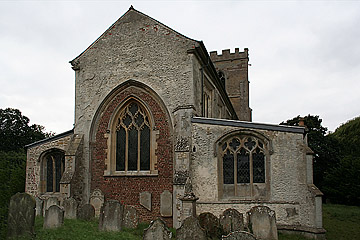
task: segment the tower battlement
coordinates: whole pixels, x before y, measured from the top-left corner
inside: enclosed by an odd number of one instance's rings
[[[210,52],[210,57],[213,62],[219,61],[230,60],[241,59],[248,58],[248,48],[244,48],[244,51],[242,52],[239,51],[239,48],[235,48],[235,52],[234,53],[230,53],[230,49],[226,49],[222,50],[222,54],[218,55],[217,52],[218,51],[214,51]]]

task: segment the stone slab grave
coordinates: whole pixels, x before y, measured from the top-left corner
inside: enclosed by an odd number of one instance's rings
[[[166,217],[171,217],[172,215],[172,194],[170,191],[166,190],[162,192],[160,196],[160,212],[161,216]]]
[[[49,210],[49,207],[53,205],[57,205],[60,206],[60,201],[55,197],[49,197],[49,198],[44,200],[43,209],[43,216],[45,216],[45,213],[48,208]]]
[[[64,217],[67,219],[76,219],[77,214],[77,210],[78,204],[75,199],[70,197],[71,198],[68,198],[64,199],[63,204],[64,209],[65,213]]]
[[[26,234],[34,235],[35,211],[36,201],[33,197],[28,194],[24,193],[17,193],[11,197],[10,202],[8,216],[8,230],[7,237],[11,238],[19,236]]]
[[[171,231],[167,228],[165,223],[159,218],[150,223],[149,227],[144,230],[143,240],[170,240],[172,235]]]
[[[94,207],[90,204],[84,204],[84,205],[80,207],[77,213],[77,218],[82,220],[89,221],[95,217],[95,211]]]
[[[38,197],[35,198],[36,202],[36,216],[43,216],[43,212],[44,200]]]
[[[146,191],[145,192],[141,192],[139,197],[140,199],[140,205],[144,207],[148,210],[151,211],[151,193]]]
[[[230,233],[226,236],[224,236],[223,235],[222,240],[256,240],[256,238],[253,234],[243,231],[237,231]]]
[[[207,240],[206,233],[204,229],[200,226],[198,219],[192,216],[190,216],[184,220],[181,226],[176,232],[176,239],[179,240]]]
[[[250,230],[255,236],[257,238],[265,240],[277,240],[278,238],[276,222],[276,217],[275,212],[268,207],[264,206],[258,206],[251,208],[251,210],[247,212],[248,226]]]
[[[109,200],[104,203],[104,205],[100,212],[99,225],[99,229],[103,231],[121,231],[122,227],[122,223],[124,208],[119,201],[115,200]]]
[[[123,215],[122,226],[126,228],[137,228],[139,220],[138,214],[136,208],[133,208],[135,207],[125,205],[124,208]]]
[[[244,229],[244,223],[243,214],[239,212],[235,209],[226,209],[220,216],[220,225],[222,226],[223,230],[223,234],[226,235],[232,232],[239,231],[243,231]]]
[[[104,202],[104,195],[100,189],[95,189],[92,193],[90,197],[90,204],[94,206],[95,210],[95,216],[98,217],[99,217],[101,208],[103,206]]]
[[[48,229],[53,228],[57,228],[63,225],[64,221],[64,212],[63,208],[57,205],[52,205],[46,210],[44,220],[43,228]]]
[[[217,239],[221,238],[222,234],[222,227],[221,227],[219,219],[216,216],[209,212],[204,212],[206,213],[201,213],[198,217],[199,223],[201,227],[205,230],[207,237],[215,238]]]

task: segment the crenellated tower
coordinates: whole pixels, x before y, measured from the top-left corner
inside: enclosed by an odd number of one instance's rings
[[[218,55],[216,51],[210,52],[210,57],[215,66],[221,81],[222,81],[225,86],[226,91],[230,99],[235,110],[239,120],[246,121],[252,121],[252,111],[249,105],[249,91],[248,68],[248,63],[249,59],[248,54],[248,50],[246,47],[243,52],[239,52],[239,48],[235,48],[235,53],[230,53],[230,49],[222,50],[222,55]]]

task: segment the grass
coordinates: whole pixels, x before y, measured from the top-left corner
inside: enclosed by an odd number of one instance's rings
[[[138,228],[134,229],[125,229],[120,232],[103,232],[98,230],[98,221],[96,220],[89,222],[78,220],[65,219],[64,225],[57,229],[49,230],[45,230],[42,228],[43,222],[43,218],[37,216],[35,224],[36,239],[51,240],[95,240],[102,239],[110,240],[114,239],[131,240],[141,240],[142,238],[144,229],[149,225],[145,223],[139,224]],[[327,231],[326,236],[326,240],[360,240],[360,207],[328,204],[323,204],[323,221],[324,227]],[[295,235],[279,234],[279,240],[308,240],[304,236]],[[23,240],[29,240],[34,238],[24,236],[16,239]],[[175,230],[171,229],[174,234]]]

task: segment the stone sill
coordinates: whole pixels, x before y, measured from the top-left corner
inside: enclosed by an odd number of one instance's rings
[[[138,171],[118,172],[108,173],[104,173],[104,177],[154,177],[158,176],[158,170],[154,170],[152,171]]]

